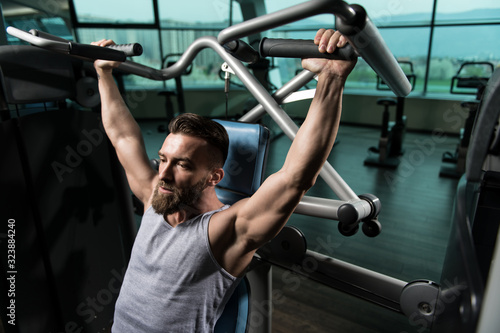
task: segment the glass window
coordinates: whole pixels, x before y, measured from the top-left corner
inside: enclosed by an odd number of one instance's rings
[[[331,14],[321,14],[288,24],[275,29],[276,30],[284,30],[311,29],[317,29],[321,27],[329,28],[334,26],[334,16]],[[305,2],[304,0],[265,0],[265,9],[267,13],[271,13]]]
[[[58,36],[70,40],[74,39],[70,31],[61,17],[47,17],[41,19],[42,27],[40,27],[40,30],[44,31],[50,34]]]
[[[433,6],[433,0],[421,0],[417,1],[413,0],[389,0],[385,1],[367,0],[359,0],[354,2],[364,7],[370,18],[377,26],[412,25],[430,24],[431,22]]]
[[[500,34],[500,26],[492,25],[465,26],[435,27],[432,49],[428,85],[428,92],[450,92],[452,76],[456,75],[462,63],[467,62],[490,62],[496,67],[500,62],[500,45],[497,38]]]
[[[379,29],[382,36],[387,45],[397,60],[402,62],[401,67],[406,74],[414,74],[416,78],[413,92],[422,92],[424,84],[426,66],[428,49],[428,43],[430,32],[430,28],[424,27],[422,28],[389,28]],[[377,90],[377,76],[373,69],[365,62],[361,58],[349,78],[346,84],[346,88],[368,90]],[[412,63],[413,73],[411,73],[410,65],[405,64],[408,62]],[[383,86],[382,88],[384,91],[387,87]]]
[[[181,28],[185,27],[202,28],[211,28],[220,30],[229,26],[230,18],[229,0],[221,0],[209,1],[201,0],[185,2],[179,2],[164,0],[159,0],[158,4],[159,8],[160,24],[162,28]],[[243,21],[239,4],[237,1],[231,1],[232,5],[232,24]]]
[[[390,50],[398,60],[412,63],[416,78],[415,93],[449,93],[452,78],[464,61],[487,61],[497,65],[500,59],[500,54],[496,36],[500,35],[500,3],[496,0],[477,0],[473,2],[458,2],[450,0],[436,0],[435,26],[431,25],[434,0],[388,0],[384,1],[368,0],[356,1],[366,9],[371,19],[378,27]],[[167,55],[182,53],[196,38],[206,35],[216,35],[227,26],[243,21],[243,17],[274,12],[304,2],[304,0],[264,0],[255,2],[255,7],[248,6],[248,2],[231,1],[227,0],[177,2],[158,0],[160,31],[153,29],[78,29],[79,42],[87,42],[105,37],[114,39],[119,43],[140,42],[143,46],[146,54],[134,60],[159,69],[165,65],[163,59]],[[96,3],[96,0],[74,0],[79,22],[96,23],[154,23],[153,0],[141,0],[124,5],[116,0]],[[182,78],[186,87],[223,85],[219,75],[221,60],[213,50],[204,50],[195,58],[191,74]],[[330,14],[322,14],[264,32],[260,35],[272,38],[312,39],[318,27],[334,27],[334,17]],[[364,93],[377,91],[377,75],[361,58],[347,83],[347,91]],[[288,82],[301,68],[300,59],[275,58],[271,60],[273,82]],[[124,79],[132,86],[151,87],[162,86],[159,82],[129,76]],[[59,25],[46,22],[46,31],[60,29]],[[434,28],[434,36],[431,50],[429,50],[429,39]],[[170,56],[170,61],[176,61],[176,56]],[[423,82],[428,71],[428,82]],[[410,68],[403,65],[405,72]],[[430,69],[425,68],[430,62]]]
[[[468,1],[442,0],[438,0],[436,14],[436,24],[465,23],[498,22],[500,22],[500,2],[497,0],[482,0]]]
[[[243,17],[239,2],[235,1],[221,0],[209,1],[199,0],[186,3],[175,3],[164,0],[159,0],[159,12],[163,53],[162,67],[166,66],[168,62],[175,62],[188,46],[198,38],[204,36],[217,36],[218,32],[232,24],[243,22]],[[222,60],[212,49],[204,49],[196,56],[188,75],[184,75],[182,79],[183,85],[187,88],[195,86],[222,86],[224,82],[219,75]],[[166,82],[167,86],[175,84],[171,80]],[[231,2],[232,10],[228,7]],[[232,81],[237,80],[233,77]]]
[[[108,0],[104,1],[98,0],[73,0],[75,10],[78,23],[101,23],[128,24],[133,23],[152,24],[155,22],[153,4],[152,0],[137,0],[124,2],[120,0]]]
[[[405,62],[410,61],[413,66],[413,70],[416,77],[416,84],[414,91],[423,91],[430,32],[430,27],[401,28],[400,25],[430,25],[434,0],[425,0],[417,2],[409,0],[389,1],[361,1],[356,2],[364,7],[372,20],[376,25],[384,27],[379,30],[389,48],[397,59]],[[360,59],[346,85],[349,91],[361,90],[365,91],[375,91],[377,87],[377,76],[367,63]],[[264,35],[274,38],[289,38],[312,39],[317,28],[322,27],[328,27],[327,22],[332,20],[332,15],[325,15],[322,21],[309,21],[313,24],[308,25],[288,27],[282,27]],[[300,60],[292,59],[276,58],[273,63],[278,66],[282,81],[286,82],[290,79],[301,69]],[[268,11],[278,10],[303,1],[274,1],[266,1],[266,6]],[[404,72],[410,73],[409,66],[402,65]],[[399,28],[387,28],[398,24]],[[300,28],[299,31],[293,28]],[[316,19],[313,17],[308,20]]]
[[[41,27],[40,21],[36,18],[26,18],[20,17],[22,18],[7,18],[6,21],[7,26],[12,26],[19,29],[24,31],[28,31],[32,29],[38,29],[42,30]]]
[[[187,88],[194,86],[210,86],[223,85],[224,81],[219,76],[219,71],[223,61],[213,49],[204,49],[195,57],[189,74],[182,77],[183,86]],[[200,37],[210,35],[216,36],[219,30],[162,30],[162,34],[164,61],[163,67],[166,67],[168,62],[174,62],[179,59],[180,54],[182,54],[193,41]],[[167,82],[167,84],[173,84],[173,82]]]

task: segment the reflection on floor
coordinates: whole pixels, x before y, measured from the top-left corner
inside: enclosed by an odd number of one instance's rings
[[[310,249],[359,266],[406,281],[421,279],[439,281],[448,239],[452,207],[457,180],[439,177],[442,152],[455,150],[458,138],[450,136],[439,136],[411,132],[406,134],[404,145],[405,153],[398,168],[394,170],[363,166],[363,161],[368,155],[368,148],[378,144],[379,129],[342,125],[339,132],[338,140],[328,160],[356,194],[370,193],[375,195],[381,200],[382,208],[379,218],[382,225],[382,233],[375,238],[368,238],[361,232],[351,237],[344,237],[337,231],[337,222],[333,221],[296,215],[291,218],[288,224],[298,227],[305,235]],[[273,301],[273,332],[293,333],[320,332],[381,332],[409,333],[424,332],[406,317],[300,277],[300,283],[287,284],[282,270],[273,267],[273,290],[280,298]],[[277,171],[283,162],[291,141],[272,127],[274,135],[268,160],[267,174]],[[142,127],[149,156],[155,158],[166,134],[157,132],[158,122],[142,122]],[[308,195],[336,198],[334,194],[320,178]]]

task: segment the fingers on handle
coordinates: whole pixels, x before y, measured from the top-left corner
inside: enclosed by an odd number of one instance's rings
[[[91,43],[91,45],[101,46],[105,47],[103,46],[115,45],[114,41],[112,40],[104,39],[100,39],[102,40],[96,41]]]
[[[321,40],[322,36],[326,30],[327,29],[322,28],[318,30],[316,34],[314,39],[314,43],[318,46]]]
[[[344,37],[339,32],[332,29],[319,29],[314,39],[314,43],[319,46],[317,47],[322,54],[326,52],[331,53],[338,47],[344,46],[346,42]]]
[[[346,38],[342,35],[341,35],[337,44],[337,48],[338,47],[340,48],[345,46],[348,42]]]

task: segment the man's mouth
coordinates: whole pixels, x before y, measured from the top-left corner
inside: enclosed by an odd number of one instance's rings
[[[159,186],[159,192],[167,194],[172,193],[173,191],[165,187],[161,186]]]
[[[168,185],[164,182],[160,182],[158,185],[158,190],[160,193],[169,194],[173,193],[174,191],[173,187]]]

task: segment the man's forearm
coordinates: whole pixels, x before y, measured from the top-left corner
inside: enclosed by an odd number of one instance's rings
[[[337,76],[328,75],[324,75],[319,77],[315,96],[309,109],[306,119],[300,128],[293,142],[286,159],[284,167],[287,170],[292,172],[299,186],[308,187],[312,186],[316,179],[333,146],[338,129],[341,113],[342,93],[345,80]]]

